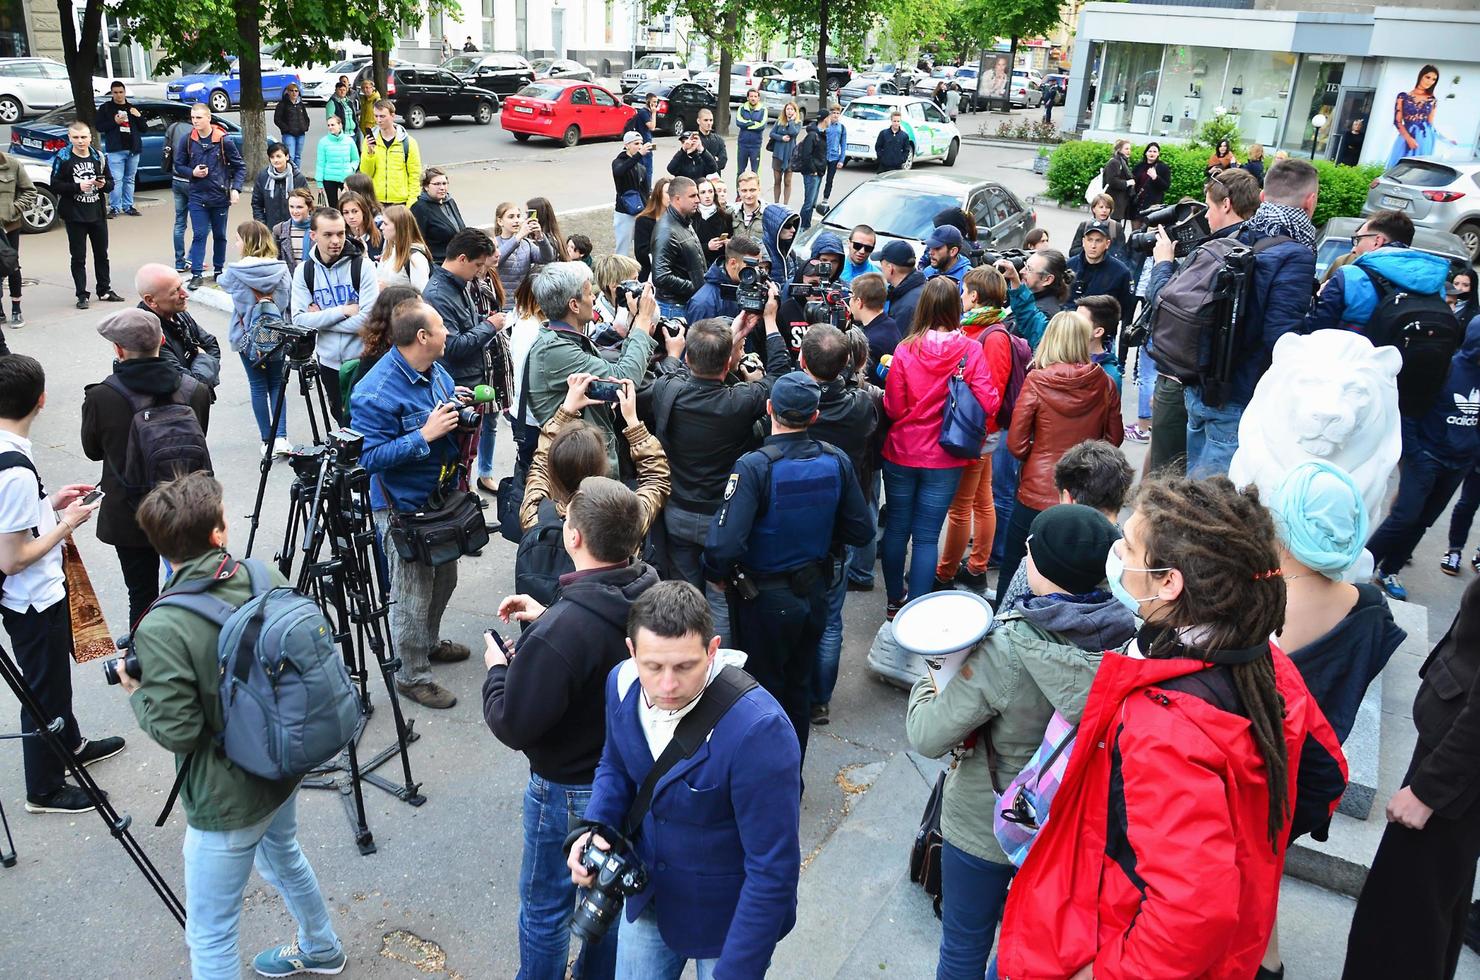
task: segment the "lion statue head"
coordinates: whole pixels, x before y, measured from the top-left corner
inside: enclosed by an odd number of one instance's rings
[[[1316,459],[1338,466],[1350,473],[1362,493],[1371,525],[1376,528],[1389,477],[1402,452],[1396,379],[1402,364],[1400,351],[1390,346],[1375,348],[1364,336],[1346,330],[1322,329],[1308,335],[1285,334],[1275,344],[1271,366],[1259,382],[1239,424],[1239,445],[1229,467],[1229,478],[1238,486],[1254,483],[1266,501],[1292,468]]]

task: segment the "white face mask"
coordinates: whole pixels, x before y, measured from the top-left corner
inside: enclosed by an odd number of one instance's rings
[[[1157,594],[1142,598],[1132,596],[1121,581],[1125,571],[1137,571],[1149,573],[1162,573],[1170,571],[1170,568],[1129,568],[1125,565],[1117,547],[1112,546],[1106,557],[1106,578],[1111,591],[1115,598],[1134,613],[1140,616],[1140,604],[1156,600]]]

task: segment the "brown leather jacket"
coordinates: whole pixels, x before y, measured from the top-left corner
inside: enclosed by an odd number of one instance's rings
[[[668,459],[660,442],[651,435],[643,423],[639,422],[623,430],[637,474],[636,492],[641,507],[644,535],[651,527],[669,494],[670,488]],[[567,425],[580,421],[581,416],[569,414],[562,405],[541,430],[536,451],[531,463],[520,513],[521,528],[527,532],[538,523],[539,503],[551,495],[548,467],[549,448],[555,436]],[[565,505],[557,502],[557,511],[564,518]]]
[[[1025,505],[1041,511],[1059,502],[1054,479],[1054,466],[1066,451],[1086,439],[1104,439],[1119,447],[1124,437],[1119,391],[1109,376],[1096,364],[1060,364],[1029,371],[1014,408],[1007,437],[1009,452],[1024,461],[1017,497]]]

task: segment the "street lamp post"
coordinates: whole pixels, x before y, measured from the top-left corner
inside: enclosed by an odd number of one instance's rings
[[[1313,129],[1312,146],[1310,159],[1314,160],[1320,133],[1327,126],[1329,119],[1322,113],[1318,113],[1311,118],[1310,122]]]

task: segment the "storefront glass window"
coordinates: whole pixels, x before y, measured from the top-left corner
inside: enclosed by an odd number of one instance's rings
[[[1292,153],[1311,154],[1313,147],[1316,155],[1324,155],[1328,141],[1336,128],[1329,123],[1333,120],[1345,67],[1345,59],[1339,56],[1305,55],[1301,64],[1290,99],[1291,115],[1281,146]],[[1309,121],[1318,114],[1326,115],[1328,124],[1318,135]]]
[[[1150,133],[1163,49],[1163,45],[1123,42],[1106,43],[1103,68],[1100,72],[1095,127],[1100,130],[1146,134]]]
[[[24,57],[31,55],[26,28],[24,10],[21,0],[4,0],[0,5],[0,57]]]
[[[1223,87],[1229,53],[1227,48],[1208,48],[1183,45],[1167,45],[1153,127],[1157,134],[1178,138],[1191,138],[1203,122],[1213,117],[1219,94]]]
[[[1271,149],[1275,147],[1289,100],[1288,88],[1296,58],[1293,54],[1271,51],[1233,50],[1219,103],[1238,124],[1245,149],[1235,151],[1240,160],[1245,159],[1248,145],[1257,141]]]

